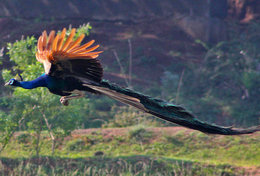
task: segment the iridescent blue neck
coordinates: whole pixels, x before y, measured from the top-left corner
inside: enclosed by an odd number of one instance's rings
[[[47,84],[46,79],[47,75],[43,74],[45,75],[42,75],[34,80],[30,81],[23,81],[19,82],[17,86],[21,87],[25,89],[33,89],[39,87],[47,87]]]

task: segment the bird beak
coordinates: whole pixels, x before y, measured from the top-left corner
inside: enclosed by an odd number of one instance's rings
[[[7,84],[6,82],[4,86],[8,86],[9,84],[9,82],[7,82]]]

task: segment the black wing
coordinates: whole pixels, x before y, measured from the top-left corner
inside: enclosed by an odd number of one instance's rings
[[[82,78],[97,82],[99,82],[102,80],[103,74],[103,69],[98,59],[82,59],[78,58],[80,59],[66,59],[59,61],[56,62],[52,64],[50,70],[48,74],[55,77],[60,78],[64,78],[68,76],[71,76],[77,78],[79,77]]]

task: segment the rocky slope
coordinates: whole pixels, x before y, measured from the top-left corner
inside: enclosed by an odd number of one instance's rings
[[[86,1],[77,1],[65,0],[61,1],[39,0],[27,0],[27,2],[14,0],[5,0],[0,2],[0,40],[0,44],[2,47],[6,46],[6,42],[12,42],[22,37],[20,36],[34,35],[38,37],[44,29],[48,30],[53,29],[57,30],[70,25],[74,27],[84,23],[90,22],[94,29],[91,34],[90,38],[95,38],[102,46],[105,52],[101,55],[102,63],[108,68],[106,76],[110,78],[119,77],[123,76],[109,72],[109,70],[119,73],[119,67],[115,60],[114,50],[123,62],[127,62],[129,55],[129,43],[131,44],[133,57],[133,72],[136,78],[140,75],[142,80],[155,81],[159,81],[162,74],[167,68],[166,67],[177,62],[199,62],[205,52],[202,47],[198,45],[194,45],[194,40],[199,39],[203,41],[215,43],[228,38],[227,31],[227,19],[236,19],[243,22],[247,22],[257,17],[258,2],[254,0],[245,0],[241,1],[231,0],[220,0],[218,1],[198,0],[195,4],[193,0],[174,1],[170,0],[157,1],[155,0],[129,0],[125,1],[115,0],[98,1],[94,0]],[[10,64],[6,56],[2,66],[7,68]],[[151,70],[156,70],[153,75],[151,78]],[[181,68],[175,72],[181,72]],[[149,69],[145,66],[148,65]]]

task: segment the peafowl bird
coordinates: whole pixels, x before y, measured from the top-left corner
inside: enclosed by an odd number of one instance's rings
[[[84,92],[90,92],[94,94],[102,94],[129,105],[133,106],[138,109],[162,119],[179,125],[206,133],[213,134],[230,135],[247,134],[260,131],[260,126],[243,129],[237,129],[230,127],[224,127],[208,123],[201,121],[182,107],[157,99],[147,96],[133,90],[127,88],[123,88],[102,79],[103,74],[103,70],[100,62],[97,58],[102,51],[95,51],[100,45],[92,46],[95,40],[92,40],[82,45],[81,43],[85,36],[83,34],[74,40],[76,29],[72,29],[70,34],[65,40],[66,29],[64,28],[61,33],[55,35],[55,31],[51,31],[48,36],[46,31],[44,31],[38,40],[36,57],[39,62],[43,63],[44,67],[45,73],[36,79],[31,81],[20,81],[13,79],[9,80],[6,85],[21,87],[25,89],[33,89],[39,87],[44,87],[48,88],[50,92],[62,96],[59,101],[64,105],[68,105],[70,100],[76,98],[84,97]]]

